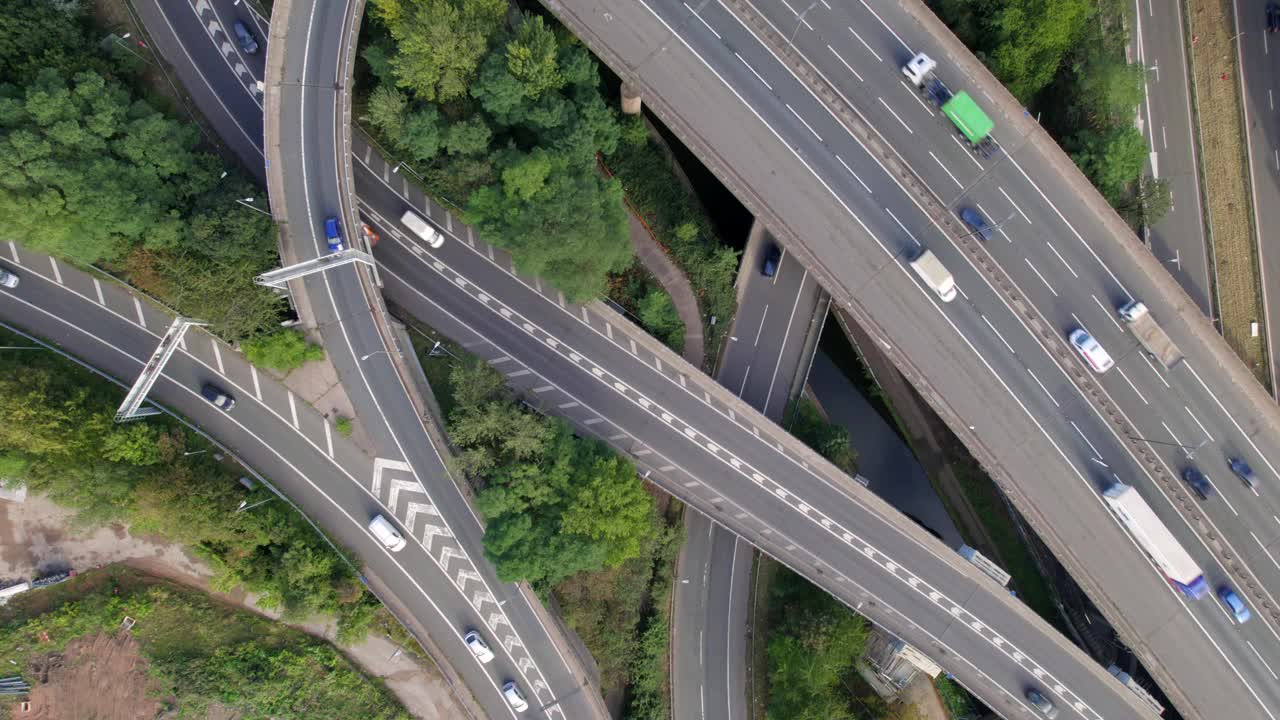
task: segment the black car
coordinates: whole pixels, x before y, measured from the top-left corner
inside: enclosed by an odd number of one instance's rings
[[[1272,2],[1267,5],[1266,10],[1267,30],[1272,33],[1280,31],[1280,3]]]
[[[229,412],[235,406],[235,401],[234,397],[224,390],[212,384],[207,383],[202,386],[201,391],[202,396],[212,404],[225,412]]]
[[[993,230],[980,213],[972,208],[962,208],[959,213],[960,218],[970,227],[974,234],[978,235],[983,241],[989,241],[993,234]]]
[[[233,25],[233,30],[239,43],[241,50],[247,54],[255,54],[259,48],[257,41],[252,34],[242,22],[237,20]]]
[[[1202,500],[1206,500],[1213,493],[1213,489],[1206,476],[1193,465],[1188,465],[1183,469],[1182,474],[1183,479]]]
[[[771,245],[765,254],[761,269],[762,276],[770,277],[774,277],[778,270],[781,258],[781,249],[776,245]]]

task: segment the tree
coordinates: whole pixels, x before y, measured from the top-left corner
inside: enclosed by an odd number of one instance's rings
[[[542,16],[524,14],[515,32],[515,37],[507,43],[506,50],[507,69],[514,78],[522,84],[526,98],[535,100],[546,92],[558,89],[566,83],[559,70],[558,45],[554,32],[545,26]]]
[[[1172,197],[1167,178],[1154,178],[1144,173],[1140,177],[1134,190],[1126,194],[1124,198],[1115,208],[1132,226],[1139,228],[1156,224],[1172,208]]]
[[[479,155],[488,151],[493,134],[481,116],[473,116],[472,118],[454,123],[446,129],[442,143],[446,151],[451,155]]]
[[[141,423],[133,423],[114,427],[103,439],[102,457],[113,462],[141,466],[156,465],[164,460],[159,439],[164,430],[156,425]]]
[[[388,138],[395,142],[401,141],[406,132],[409,99],[402,91],[387,85],[378,85],[370,96],[367,108],[369,121]]]
[[[642,542],[652,538],[652,530],[655,519],[653,501],[637,479],[635,467],[602,446],[584,442],[588,447],[586,456],[578,461],[578,475],[575,479],[576,490],[561,518],[560,526],[563,531],[584,536],[600,543],[605,549],[604,565],[615,566],[640,554]]]
[[[263,368],[287,372],[297,368],[309,361],[324,359],[325,354],[323,348],[307,341],[302,333],[295,329],[283,329],[272,333],[258,336],[244,342],[241,349],[250,362]]]
[[[991,13],[985,23],[989,41],[983,45],[991,48],[986,59],[992,70],[1016,97],[1025,104],[1031,102],[1035,95],[1053,79],[1094,13],[1094,5],[1087,0],[1029,0],[1000,6]]]
[[[852,475],[856,470],[856,453],[851,447],[848,431],[845,427],[832,423],[821,415],[816,405],[807,398],[802,398],[796,408],[790,431],[793,435],[846,473]]]
[[[673,345],[681,342],[685,328],[668,293],[656,289],[650,291],[640,299],[637,313],[643,326],[650,332],[668,345]]]
[[[510,251],[519,271],[542,277],[561,290],[573,301],[584,301],[604,294],[607,275],[625,269],[632,257],[625,211],[622,206],[621,187],[614,181],[601,179],[593,168],[572,167],[563,159],[556,161],[542,186],[534,188],[534,183],[514,183],[509,187],[493,185],[477,190],[469,200],[464,217],[488,240]]]
[[[1148,154],[1148,147],[1144,138],[1132,125],[1119,125],[1101,132],[1087,129],[1081,132],[1075,140],[1072,158],[1113,206],[1118,204],[1123,200],[1123,194],[1131,183],[1137,182]]]
[[[463,96],[494,35],[502,29],[502,19],[507,6],[505,0],[373,0],[372,13],[386,25],[397,45],[391,64],[394,68],[399,86],[411,91],[422,100],[448,102]]]

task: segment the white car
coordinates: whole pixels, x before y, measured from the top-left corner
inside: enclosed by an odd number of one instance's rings
[[[503,695],[515,712],[525,712],[528,708],[528,704],[523,695],[514,681],[507,681],[502,688]]]
[[[494,655],[487,644],[476,630],[470,630],[463,637],[465,643],[481,664],[488,663],[494,659]]]
[[[1089,334],[1082,328],[1077,328],[1070,333],[1068,337],[1071,343],[1081,355],[1089,366],[1099,374],[1104,373],[1114,365],[1114,361],[1106,350]]]
[[[0,286],[10,289],[14,289],[18,287],[19,283],[19,277],[14,273],[0,267]]]

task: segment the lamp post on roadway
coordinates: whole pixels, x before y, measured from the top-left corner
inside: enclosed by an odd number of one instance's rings
[[[274,496],[249,505],[247,500],[242,500],[237,508],[233,513],[234,514],[242,512],[264,504],[275,499]]]
[[[1130,439],[1144,442],[1164,445],[1176,447],[1183,449],[1188,460],[1193,460],[1197,451],[1210,442],[1207,438],[1195,446],[1189,446],[1174,442],[1163,441],[1144,438],[1132,435],[1125,435]]]

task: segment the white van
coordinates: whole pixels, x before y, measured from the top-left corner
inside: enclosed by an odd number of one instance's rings
[[[919,277],[938,294],[942,302],[951,302],[957,294],[957,287],[951,274],[934,254],[927,249],[923,249],[920,254],[910,261],[910,265]]]
[[[382,515],[378,514],[373,517],[368,526],[370,531],[389,549],[394,552],[402,550],[407,544],[406,538],[388,521]]]
[[[424,219],[413,211],[406,211],[401,218],[401,222],[413,232],[425,241],[431,248],[438,248],[444,243],[444,237]]]

